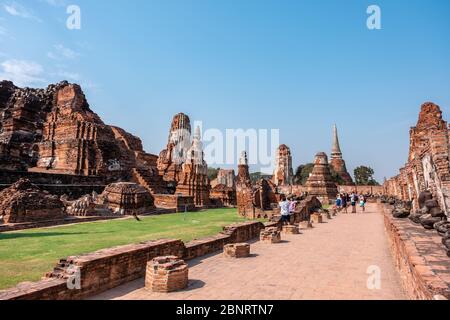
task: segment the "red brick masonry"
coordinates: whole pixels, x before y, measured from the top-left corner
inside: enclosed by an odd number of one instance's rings
[[[0,300],[58,300],[81,299],[89,297],[131,281],[144,277],[146,270],[147,262],[159,256],[176,256],[188,260],[211,253],[223,250],[224,245],[231,243],[241,243],[258,237],[264,226],[261,222],[246,222],[229,226],[217,236],[200,240],[195,240],[185,244],[180,240],[160,240],[128,245],[101,250],[93,253],[61,260],[55,269],[47,275],[47,279],[34,283],[23,283],[11,289],[0,292]],[[81,277],[81,290],[68,290],[67,285],[67,280],[71,275],[70,266],[78,266]]]
[[[164,257],[157,257],[147,263],[146,277],[145,282],[145,287],[153,292],[166,293],[182,290],[188,286],[188,276],[189,270],[187,264],[176,256],[168,256]]]
[[[402,275],[402,280],[404,288],[411,299],[431,300],[440,295],[450,299],[450,259],[447,255],[442,244],[442,238],[437,234],[435,230],[426,230],[420,225],[416,225],[408,219],[395,219],[390,213],[391,207],[386,204],[380,204],[384,213],[386,230],[389,238],[392,253],[398,269]]]

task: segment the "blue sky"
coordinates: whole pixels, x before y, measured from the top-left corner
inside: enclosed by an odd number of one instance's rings
[[[20,85],[43,87],[49,83],[65,79],[81,84],[92,107],[106,123],[120,126],[142,138],[147,152],[158,153],[166,143],[171,117],[178,112],[185,112],[194,120],[202,120],[205,128],[280,129],[281,141],[291,147],[295,165],[312,161],[315,153],[331,149],[332,124],[339,126],[342,149],[350,171],[360,164],[374,167],[378,180],[394,175],[407,159],[409,128],[416,123],[421,103],[431,100],[440,105],[447,120],[450,109],[450,1],[400,0],[391,1],[337,0],[279,1],[237,0],[155,1],[55,0],[0,1],[0,78],[13,80]],[[367,7],[372,4],[380,5],[382,16],[382,30],[367,30]],[[66,25],[68,4],[77,4],[81,10],[81,30],[67,30]]]

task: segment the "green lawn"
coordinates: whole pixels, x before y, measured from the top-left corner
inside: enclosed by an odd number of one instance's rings
[[[50,228],[46,228],[4,233],[0,233],[0,289],[8,288],[24,281],[38,281],[46,272],[51,271],[60,258],[87,253],[114,246],[164,238],[182,239],[184,242],[216,234],[222,231],[222,227],[237,222],[246,221],[238,216],[236,209],[215,209],[206,211],[183,214],[185,213],[145,217],[139,222],[133,219],[106,221],[79,224]]]

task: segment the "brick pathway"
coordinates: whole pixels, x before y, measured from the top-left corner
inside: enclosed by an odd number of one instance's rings
[[[368,299],[407,299],[400,285],[400,277],[393,264],[384,229],[383,218],[376,205],[369,204],[367,212],[363,214],[342,214],[327,223],[318,225],[313,229],[304,231],[301,235],[283,235],[284,242],[276,245],[264,245],[258,242],[252,244],[252,257],[246,259],[234,260],[225,259],[219,254],[190,261],[190,287],[185,291],[168,294],[154,294],[144,289],[143,279],[132,282],[104,293],[94,298],[99,299],[190,299],[198,300],[225,299],[259,300],[274,299]],[[371,290],[367,288],[368,270],[369,266],[378,266],[381,271],[381,290]]]

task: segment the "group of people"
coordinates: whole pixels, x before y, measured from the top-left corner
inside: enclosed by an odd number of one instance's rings
[[[367,197],[363,195],[358,195],[355,191],[350,194],[346,193],[342,193],[338,194],[335,204],[337,211],[344,211],[344,213],[348,213],[348,209],[351,205],[352,209],[352,213],[357,213],[357,204],[361,207],[362,211],[365,212]],[[285,195],[281,195],[281,202],[280,200],[279,205],[281,216],[281,220],[283,225],[290,223],[291,216],[295,213],[296,207],[301,199],[300,197],[291,196],[287,197]]]
[[[336,205],[336,209],[339,211],[344,211],[344,213],[348,213],[348,207],[351,206],[352,208],[352,213],[357,213],[357,209],[356,208],[358,203],[364,213],[365,211],[366,204],[367,198],[363,195],[359,195],[355,192],[350,193],[352,194],[344,193],[338,194],[335,205]]]
[[[290,222],[290,217],[295,213],[296,207],[301,198],[293,196],[287,197],[284,195],[281,196],[281,202],[280,200],[279,205],[281,216],[281,220],[283,225],[291,223]]]

